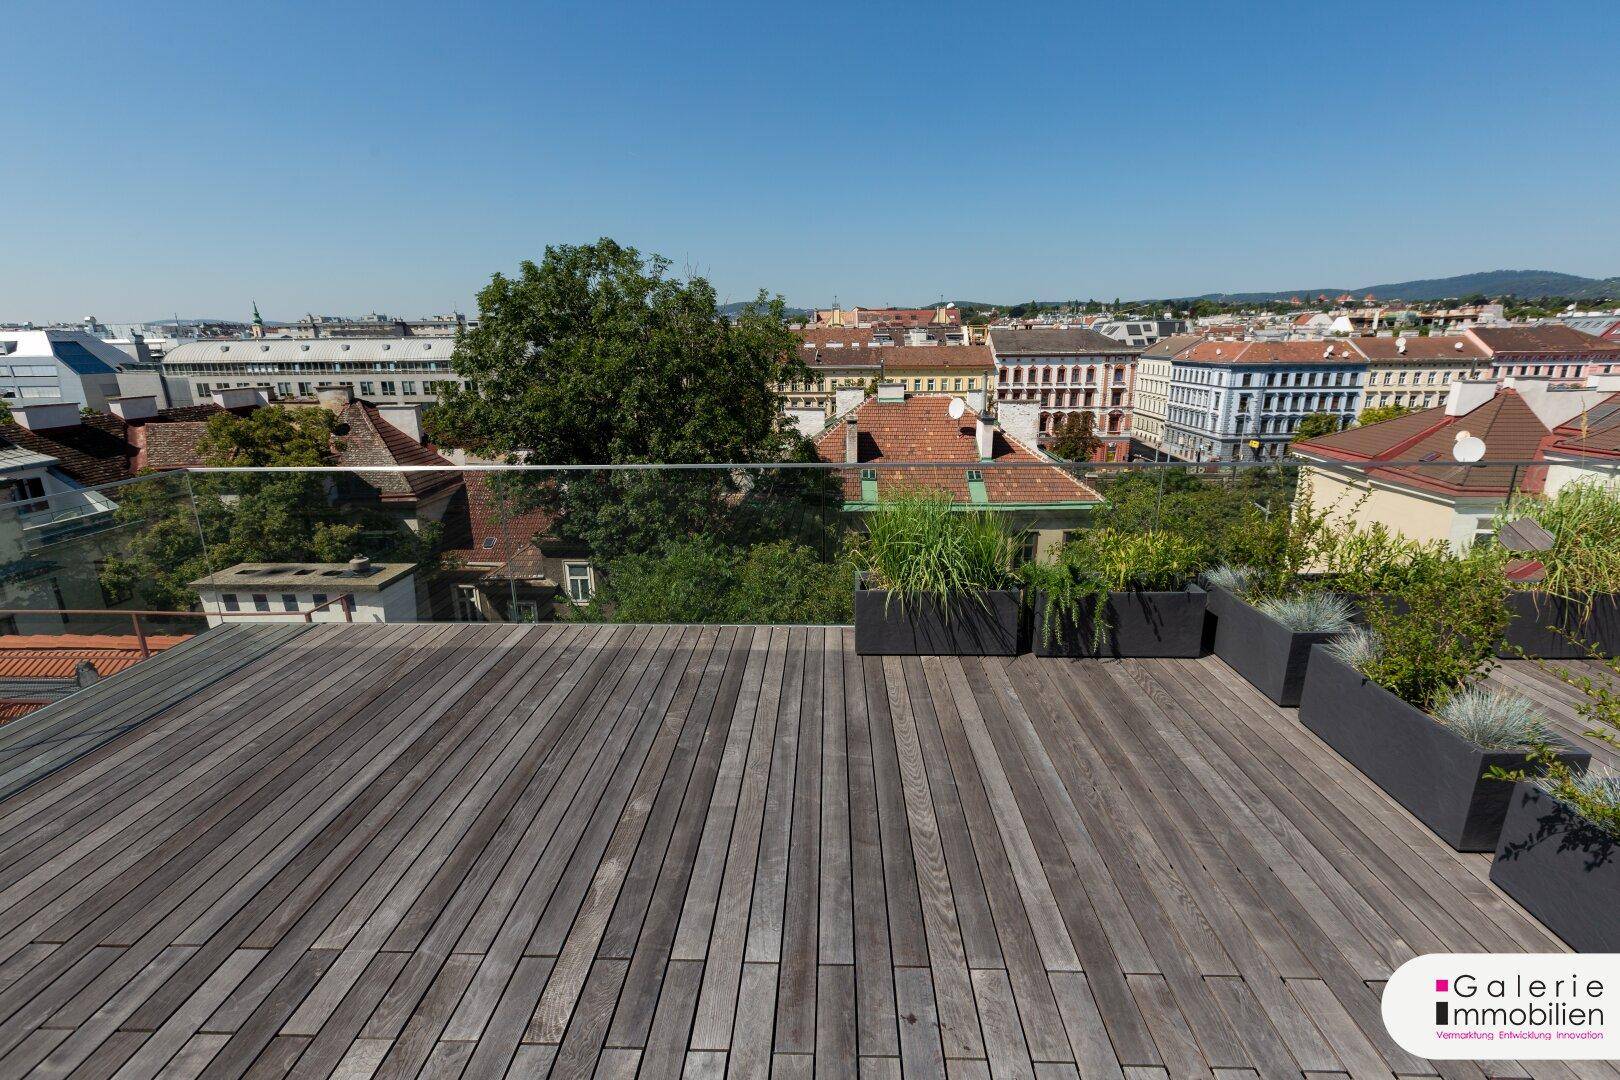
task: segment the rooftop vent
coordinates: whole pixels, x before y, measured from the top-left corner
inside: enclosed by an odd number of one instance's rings
[[[349,562],[349,571],[357,576],[369,575],[372,569],[372,565],[368,557],[362,556],[354,556]]]

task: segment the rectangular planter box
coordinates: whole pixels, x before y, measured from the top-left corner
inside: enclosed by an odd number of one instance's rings
[[[1077,621],[1064,623],[1060,640],[1043,643],[1043,629],[1047,599],[1044,591],[1037,592],[1032,629],[1034,654],[1045,657],[1196,657],[1202,654],[1207,594],[1201,587],[1192,584],[1180,592],[1110,592],[1105,609],[1109,627],[1099,648],[1094,646],[1094,627],[1088,611]]]
[[[1277,704],[1290,707],[1299,705],[1312,647],[1332,641],[1334,634],[1294,632],[1234,594],[1216,586],[1210,588],[1208,606],[1215,623],[1212,651],[1225,663]]]
[[[1367,678],[1318,645],[1308,667],[1299,713],[1300,721],[1439,836],[1460,851],[1495,851],[1514,785],[1483,777],[1492,766],[1518,770],[1527,764],[1523,752],[1482,751],[1428,715]],[[1569,746],[1561,756],[1582,770],[1590,760],[1590,754]]]
[[[1528,782],[1513,785],[1513,792],[1489,878],[1574,949],[1581,952],[1620,952],[1620,838],[1597,828],[1558,799]]]
[[[1605,593],[1592,596],[1589,605],[1531,590],[1522,590],[1509,593],[1511,619],[1506,636],[1506,645],[1498,654],[1504,657],[1523,655],[1551,659],[1572,659],[1589,657],[1591,653],[1569,640],[1561,630],[1573,635],[1578,641],[1590,644],[1601,657],[1620,655],[1620,594]]]
[[[933,598],[906,605],[890,599],[887,590],[857,588],[855,595],[855,640],[857,653],[864,655],[987,655],[1012,656],[1018,653],[1022,598],[1020,590],[982,590],[983,603],[971,595],[959,598],[947,608]]]

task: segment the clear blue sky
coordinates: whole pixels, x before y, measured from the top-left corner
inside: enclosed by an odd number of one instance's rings
[[[708,275],[727,299],[765,287],[796,304],[920,302],[942,296],[1005,301],[1354,285],[1507,267],[1620,275],[1619,4],[1396,4],[763,4],[69,3],[8,5],[0,129],[0,319],[245,316],[254,299],[271,319],[321,312],[468,310],[487,276],[553,244],[610,236]]]

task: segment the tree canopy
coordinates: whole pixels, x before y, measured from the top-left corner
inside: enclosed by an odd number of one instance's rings
[[[1092,460],[1102,445],[1102,441],[1095,433],[1095,421],[1092,413],[1086,411],[1067,415],[1055,427],[1049,449],[1056,456],[1065,460],[1083,462]]]
[[[1309,414],[1301,418],[1299,424],[1290,441],[1292,444],[1334,433],[1340,430],[1340,420],[1336,414],[1318,412]]]
[[[1364,409],[1358,418],[1358,423],[1363,426],[1377,423],[1407,415],[1414,411],[1410,407],[1399,405],[1383,405]]]

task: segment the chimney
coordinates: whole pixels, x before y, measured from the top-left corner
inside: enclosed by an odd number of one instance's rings
[[[422,406],[418,404],[391,404],[378,406],[377,411],[381,418],[410,437],[418,444],[425,443],[422,424]]]
[[[866,400],[866,391],[864,386],[858,387],[843,387],[835,390],[834,417],[841,417],[851,412]]]
[[[112,413],[128,422],[145,420],[155,416],[158,411],[156,396],[151,395],[144,396],[128,396],[109,398],[109,406]]]
[[[1462,379],[1451,381],[1445,407],[1445,415],[1450,416],[1462,416],[1487,403],[1494,397],[1497,390],[1497,382],[1489,379]]]
[[[80,426],[82,421],[79,406],[74,402],[69,401],[20,406],[14,406],[12,410],[13,419],[20,426],[31,431],[40,431]]]
[[[351,573],[357,576],[362,576],[369,575],[372,571],[372,564],[366,556],[358,555],[349,560],[348,568]]]
[[[333,385],[321,385],[316,388],[316,398],[320,407],[335,414],[341,414],[353,400],[352,388],[346,385],[337,384]]]
[[[859,436],[856,413],[852,412],[845,421],[845,462],[849,464],[859,464]]]
[[[997,404],[997,421],[1005,435],[1023,444],[1032,450],[1038,450],[1040,405],[1038,401],[1004,401]]]
[[[268,396],[264,387],[221,387],[213,392],[212,397],[214,403],[227,410],[250,409],[268,405]]]
[[[992,460],[994,451],[994,440],[997,423],[996,418],[987,411],[981,411],[978,415],[975,428],[975,435],[980,461],[987,461]]]

